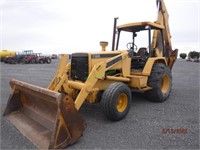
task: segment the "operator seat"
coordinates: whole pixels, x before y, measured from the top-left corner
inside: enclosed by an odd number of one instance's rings
[[[131,68],[134,69],[142,69],[144,66],[146,62],[148,55],[147,48],[143,47],[141,47],[136,54],[132,57],[131,64]]]
[[[147,56],[148,52],[147,54],[147,49],[145,47],[141,47],[138,51],[136,55],[140,57],[142,57]]]

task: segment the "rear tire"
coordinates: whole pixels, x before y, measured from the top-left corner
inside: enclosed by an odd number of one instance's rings
[[[36,60],[32,60],[31,59],[30,64],[36,64]]]
[[[39,62],[40,64],[44,64],[44,60],[40,59]]]
[[[46,60],[47,64],[50,64],[51,62],[51,58],[47,58]]]
[[[21,60],[20,63],[21,64],[27,64],[25,60]]]
[[[103,110],[104,113],[107,118],[112,121],[118,121],[122,119],[126,116],[130,109],[132,98],[131,92],[128,86],[123,83],[119,82],[115,82],[115,83],[110,84],[107,89],[103,92],[102,96],[101,103]]]
[[[165,64],[159,63],[155,63],[153,67],[151,73],[151,74],[148,80],[148,86],[152,87],[152,89],[148,91],[145,92],[146,97],[151,101],[158,102],[162,102],[168,99],[169,96],[171,91],[172,83],[172,78],[171,71]]]

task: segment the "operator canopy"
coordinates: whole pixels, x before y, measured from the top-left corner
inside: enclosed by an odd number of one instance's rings
[[[148,22],[137,22],[135,23],[131,23],[122,25],[117,27],[117,29],[121,31],[121,30],[129,32],[137,32],[142,30],[146,30],[150,28],[147,27],[151,27],[151,29],[164,29],[164,26],[162,25],[156,24],[158,23]]]

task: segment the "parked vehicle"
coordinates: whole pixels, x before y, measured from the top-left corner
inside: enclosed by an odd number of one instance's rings
[[[10,56],[6,57],[5,62],[4,60],[5,63],[14,64],[21,63],[22,59],[25,59],[23,58],[29,55],[32,55],[33,54],[33,50],[25,50],[21,53],[16,53],[18,54],[14,56]]]
[[[51,59],[57,59],[58,58],[57,54],[52,54],[51,57]]]
[[[38,62],[38,57],[36,53],[33,53],[33,54],[25,56],[20,62],[22,64],[37,64]]]
[[[39,56],[38,56],[37,60],[38,58],[38,63],[43,64],[45,63],[50,64],[52,60],[51,61],[51,57],[47,56],[43,56],[45,55],[41,56],[42,55]]]
[[[15,56],[16,54],[16,52],[14,51],[7,50],[3,50],[1,51],[0,52],[0,58],[1,62],[4,62],[6,59],[6,57],[11,56]]]
[[[41,55],[41,53],[33,53],[33,50],[25,50],[27,51],[23,51],[22,53],[19,53],[15,56],[10,56],[6,57],[5,61],[4,61],[5,63],[14,64],[20,63],[21,64],[43,64],[45,63],[50,64],[51,62],[52,61],[50,56]]]

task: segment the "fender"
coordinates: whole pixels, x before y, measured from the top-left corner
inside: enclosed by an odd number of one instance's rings
[[[143,76],[144,75],[150,76],[152,68],[154,64],[155,63],[159,63],[157,62],[162,63],[168,66],[167,63],[167,61],[165,57],[153,57],[148,59],[144,68],[142,72]]]

